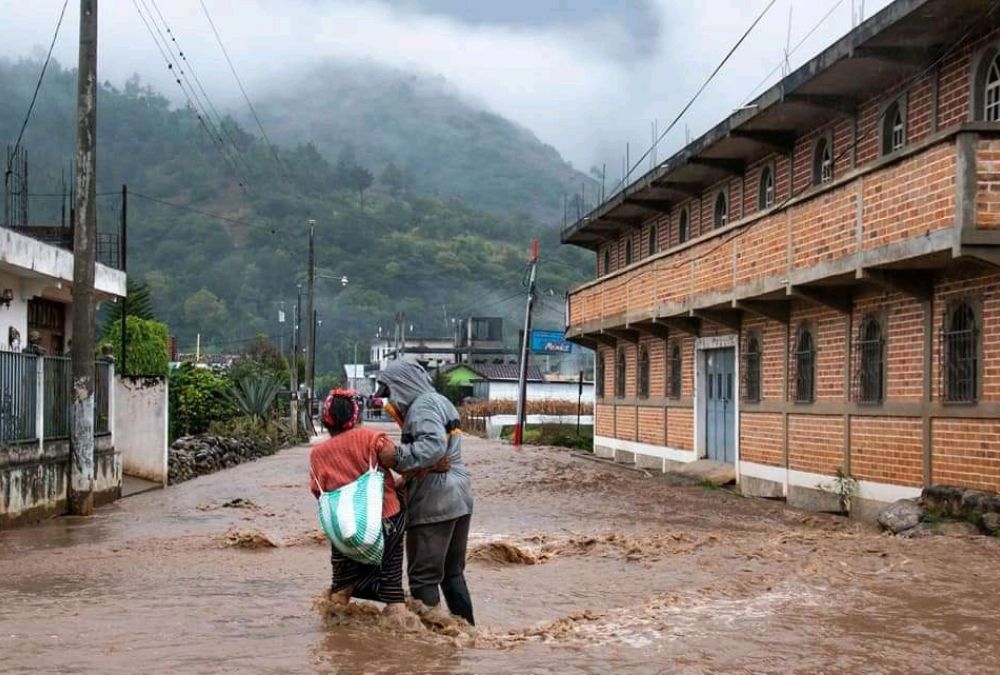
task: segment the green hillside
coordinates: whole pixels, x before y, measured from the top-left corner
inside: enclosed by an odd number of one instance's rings
[[[547,224],[562,223],[564,193],[571,199],[586,181],[588,194],[596,194],[593,181],[571,167],[553,147],[544,144],[526,129],[463,100],[441,80],[383,68],[373,65],[331,63],[281,83],[280,89],[260,92],[259,110],[272,140],[288,143],[311,141],[332,162],[345,150],[355,153],[361,163],[378,172],[391,161],[407,170],[418,192],[446,197],[456,196],[479,209],[506,215],[515,210]]]
[[[131,276],[149,284],[159,317],[168,322],[182,350],[192,350],[197,333],[211,350],[234,351],[257,332],[278,337],[277,311],[281,302],[290,313],[306,265],[306,219],[317,219],[317,266],[323,277],[350,278],[345,289],[336,280],[320,279],[318,309],[323,322],[318,341],[320,367],[335,368],[357,340],[363,342],[380,326],[389,326],[396,311],[404,311],[417,332],[442,333],[454,317],[476,312],[518,315],[517,301],[497,302],[520,293],[524,263],[531,238],[542,239],[541,289],[552,291],[543,304],[549,325],[561,325],[561,292],[582,278],[592,263],[584,254],[557,245],[557,228],[540,226],[524,217],[484,213],[455,198],[425,196],[390,172],[370,170],[374,181],[361,200],[357,178],[366,174],[362,159],[330,163],[311,144],[275,147],[281,165],[258,139],[230,119],[224,136],[236,142],[228,163],[208,139],[192,111],[172,107],[161,95],[133,80],[120,89],[105,84],[99,96],[98,173],[101,229],[115,230],[120,185],[129,184],[129,260]],[[29,152],[31,201],[32,223],[59,222],[59,200],[46,195],[60,191],[62,171],[68,171],[74,140],[75,73],[52,64],[23,143]],[[38,62],[0,62],[0,137],[14,141],[39,68]],[[145,198],[151,197],[187,207],[183,210]]]

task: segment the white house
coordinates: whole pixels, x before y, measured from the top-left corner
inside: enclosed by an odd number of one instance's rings
[[[518,396],[519,364],[474,364],[465,366],[480,376],[472,380],[473,398],[487,400],[516,400]],[[581,396],[579,383],[575,381],[557,380],[546,380],[538,366],[530,365],[527,372],[526,395],[528,401],[567,401],[576,402]],[[586,403],[592,403],[594,399],[593,382],[583,382],[582,401]]]

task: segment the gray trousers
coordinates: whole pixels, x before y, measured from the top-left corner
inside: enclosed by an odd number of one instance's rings
[[[466,554],[471,514],[451,520],[423,525],[411,525],[406,531],[406,547],[410,593],[416,599],[431,607],[436,606],[440,603],[439,587],[444,596],[450,611],[474,626],[472,602],[464,576]]]

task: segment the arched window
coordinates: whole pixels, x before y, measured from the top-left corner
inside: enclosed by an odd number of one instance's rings
[[[668,396],[672,399],[679,399],[681,396],[682,382],[682,352],[680,343],[675,341],[670,344],[669,362]]]
[[[607,274],[611,272],[611,259],[610,246],[604,250],[604,257],[603,261],[604,265],[603,273]]]
[[[811,331],[804,325],[799,331],[797,338],[795,354],[796,377],[795,384],[795,402],[811,403],[814,399],[815,391],[814,381],[815,361],[815,348]]]
[[[647,255],[654,255],[657,251],[657,228],[655,224],[650,226],[647,236]]]
[[[687,241],[689,237],[689,210],[685,208],[680,212],[679,227],[679,243],[683,243]]]
[[[813,185],[819,185],[831,181],[833,177],[833,165],[832,148],[830,140],[825,137],[821,137],[817,142],[814,150],[813,161]]]
[[[717,228],[727,225],[728,219],[728,202],[725,191],[720,190],[717,194],[714,202],[713,221],[713,226]]]
[[[633,258],[633,249],[632,240],[631,236],[625,241],[625,265],[627,266],[632,264]]]
[[[761,170],[758,201],[759,209],[766,209],[773,206],[775,198],[775,184],[774,171],[772,165],[767,165]]]
[[[619,398],[624,398],[626,386],[625,384],[626,376],[626,357],[624,348],[619,348],[616,353],[615,370],[615,396]]]
[[[648,348],[644,345],[639,348],[637,366],[637,396],[644,399],[649,398],[650,366]]]
[[[603,352],[599,352],[596,354],[595,365],[595,393],[598,398],[603,398],[605,395],[605,356]]]
[[[979,340],[976,316],[971,306],[963,301],[954,305],[946,316],[942,330],[943,370],[944,400],[948,402],[975,402],[978,397],[978,384]]]
[[[880,321],[873,315],[867,315],[860,324],[856,349],[858,357],[858,363],[855,400],[860,403],[877,404],[882,402],[884,394],[884,343],[882,327]]]
[[[747,337],[745,348],[744,383],[744,399],[749,402],[759,402],[761,387],[761,344],[759,335],[755,332],[750,332]]]
[[[984,86],[984,97],[983,120],[993,122],[1000,121],[1000,54],[996,54],[990,60],[986,75],[986,80]]]
[[[896,151],[902,148],[905,144],[905,118],[901,101],[897,100],[888,106],[883,116],[882,123],[882,148],[883,154],[888,154]]]

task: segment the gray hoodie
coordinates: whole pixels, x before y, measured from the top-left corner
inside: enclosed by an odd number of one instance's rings
[[[396,455],[398,472],[407,472],[432,467],[447,453],[452,467],[445,473],[430,473],[420,479],[410,479],[407,484],[408,508],[408,522],[413,525],[430,524],[454,519],[472,513],[473,503],[470,477],[462,461],[458,412],[449,400],[435,391],[429,374],[420,366],[402,361],[393,361],[380,374],[378,380],[390,387],[389,399],[404,417],[401,439]]]

